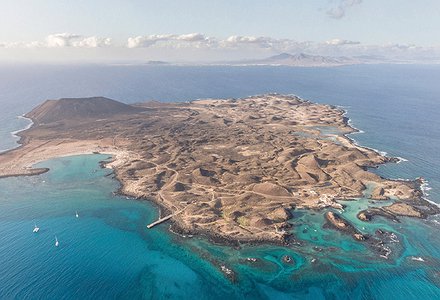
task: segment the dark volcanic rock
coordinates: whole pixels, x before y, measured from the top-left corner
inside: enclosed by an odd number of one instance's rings
[[[385,218],[389,219],[395,222],[399,222],[397,216],[391,213],[380,208],[369,208],[369,209],[361,211],[357,214],[357,218],[363,221],[369,222],[370,221],[376,216],[381,216]]]
[[[360,232],[350,223],[339,215],[335,213],[331,212],[327,212],[325,215],[327,222],[327,224],[331,227],[346,233],[350,234],[353,238],[357,240],[362,241],[366,240],[368,237],[364,235]]]
[[[294,264],[295,262],[292,257],[288,255],[284,255],[282,258],[282,261],[287,264]]]
[[[64,98],[57,100],[47,100],[27,114],[25,115],[36,123],[39,124],[49,123],[64,120],[90,118],[103,118],[113,116],[117,114],[123,114],[140,112],[145,109],[125,104],[105,97],[93,97],[89,98]]]

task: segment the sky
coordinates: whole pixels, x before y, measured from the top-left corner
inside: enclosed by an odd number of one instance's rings
[[[345,56],[370,55],[413,59],[437,59],[440,55],[440,0],[234,0],[153,0],[0,0],[0,61],[16,62],[20,61],[31,62],[47,61],[62,62],[70,61],[127,62],[155,60],[176,61],[222,61],[261,58],[285,52],[293,54],[304,53],[316,55]]]

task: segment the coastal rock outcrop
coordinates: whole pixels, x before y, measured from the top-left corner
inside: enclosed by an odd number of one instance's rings
[[[364,241],[368,239],[368,237],[360,232],[350,223],[338,214],[330,211],[325,214],[325,217],[329,225],[334,228],[343,232],[350,234],[355,239],[359,241]]]

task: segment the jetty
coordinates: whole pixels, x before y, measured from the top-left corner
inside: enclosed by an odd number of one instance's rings
[[[164,222],[168,220],[174,216],[174,214],[170,214],[172,215],[169,215],[165,217],[161,218],[154,222],[148,225],[147,226],[148,229],[150,229],[155,226]]]
[[[150,229],[157,225],[158,225],[170,219],[174,216],[182,212],[184,210],[180,210],[180,211],[174,213],[167,216],[163,217],[148,225],[147,226],[148,229]]]

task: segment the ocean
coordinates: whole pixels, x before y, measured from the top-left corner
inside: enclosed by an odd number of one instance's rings
[[[373,233],[378,229],[384,229],[395,233],[398,241],[391,244],[392,254],[388,260],[376,256],[363,245],[340,233],[323,227],[323,212],[295,211],[293,232],[304,245],[287,248],[267,245],[245,246],[239,249],[213,244],[201,237],[183,238],[168,231],[165,223],[152,230],[146,230],[145,225],[158,216],[157,207],[146,201],[126,198],[114,194],[119,185],[109,170],[99,168],[99,161],[109,158],[105,155],[83,155],[49,160],[39,164],[50,168],[50,172],[38,176],[0,179],[0,299],[316,299],[440,299],[440,218],[436,216],[423,220],[403,218],[400,224],[380,218],[367,224],[356,219],[355,212],[371,204],[365,199],[345,203],[347,207],[343,215],[366,233]],[[429,200],[440,203],[440,84],[440,66],[418,65],[366,65],[325,68],[199,66],[115,66],[87,65],[81,66],[5,65],[0,67],[0,151],[16,147],[17,138],[11,133],[29,126],[29,120],[17,118],[45,100],[69,97],[104,96],[128,103],[134,103],[153,99],[163,101],[187,101],[200,98],[236,98],[271,92],[296,95],[315,102],[337,105],[345,108],[352,124],[363,132],[351,135],[358,143],[403,159],[400,163],[385,165],[374,171],[385,177],[411,179],[421,176],[429,183],[424,187]],[[230,282],[219,269],[222,264],[230,268],[237,274],[237,282]],[[281,259],[287,253],[294,258],[295,264],[284,264]],[[35,223],[42,229],[36,235],[32,231]],[[249,264],[249,257],[258,258],[258,264]],[[55,235],[59,241],[59,247],[54,247]]]

